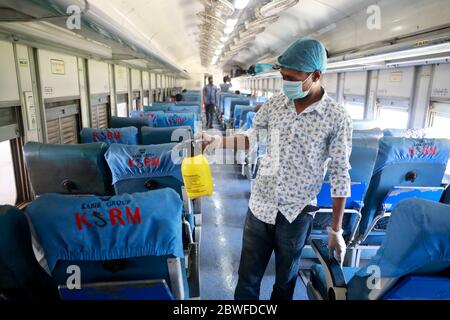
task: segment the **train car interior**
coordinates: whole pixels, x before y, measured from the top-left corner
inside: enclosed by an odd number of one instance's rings
[[[107,300],[450,300],[450,0],[0,0],[0,300],[26,301]]]

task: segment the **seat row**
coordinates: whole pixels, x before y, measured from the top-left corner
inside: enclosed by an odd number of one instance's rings
[[[367,130],[354,130],[352,144],[352,152],[350,158],[351,197],[347,199],[343,223],[344,235],[348,245],[355,250],[349,250],[346,263],[353,266],[357,266],[364,249],[370,249],[377,248],[383,241],[390,214],[395,206],[400,200],[411,197],[428,199],[433,201],[450,203],[450,188],[443,183],[450,154],[450,140],[434,138],[406,138],[402,135],[412,136],[408,132],[401,130],[383,130],[376,128]],[[317,205],[322,209],[316,214],[311,239],[326,240],[327,234],[326,227],[330,222],[332,210],[332,201],[328,174],[326,174],[321,190],[317,197]],[[258,146],[257,152],[247,154],[243,166],[243,172],[252,179],[256,176],[259,161],[266,151],[263,141]]]

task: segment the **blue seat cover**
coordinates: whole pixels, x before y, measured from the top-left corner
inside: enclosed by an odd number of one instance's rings
[[[159,177],[165,177],[170,176],[182,181],[181,170],[181,163],[172,161],[172,152],[175,144],[146,145],[148,146],[140,145],[136,146],[115,144],[110,147],[104,156],[111,170],[112,174],[113,184],[123,180]]]
[[[153,127],[171,127],[186,126],[190,126],[193,132],[195,132],[195,127],[196,123],[195,118],[195,113],[165,113],[163,114],[156,114],[153,121]]]
[[[138,129],[135,127],[125,127],[121,128],[98,129],[90,128],[83,128],[81,132],[80,131],[81,143],[104,142],[109,145],[113,143],[126,144],[134,145],[138,144]]]
[[[130,258],[135,257],[171,255],[183,258],[183,249],[181,229],[182,207],[182,202],[177,194],[171,189],[163,189],[150,192],[118,195],[109,198],[93,196],[69,196],[54,194],[46,194],[33,201],[26,209],[26,213],[30,218],[46,256],[50,270],[53,270],[58,260],[109,260]]]
[[[366,194],[362,211],[362,218],[360,228],[361,233],[365,232],[377,214],[382,202],[390,191],[394,186],[421,187],[440,187],[446,168],[450,153],[450,140],[444,139],[421,139],[390,137],[384,137],[379,140],[379,150],[369,187]],[[407,173],[414,173],[416,176],[414,180],[406,180]]]

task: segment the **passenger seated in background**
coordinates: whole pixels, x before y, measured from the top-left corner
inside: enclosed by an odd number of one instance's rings
[[[236,89],[235,94],[240,95],[240,91],[238,89],[237,91]]]
[[[186,93],[187,91],[187,89],[183,89],[182,92],[182,93]]]
[[[276,276],[271,299],[276,300],[291,300],[294,292],[301,254],[312,228],[314,214],[319,208],[314,205],[315,200],[321,189],[326,161],[331,158],[328,164],[333,202],[332,222],[328,229],[328,246],[330,255],[334,254],[341,265],[345,256],[346,246],[342,234],[342,221],[346,199],[350,194],[349,158],[351,153],[352,133],[352,120],[346,109],[328,96],[321,85],[321,78],[327,67],[327,55],[324,45],[315,39],[301,38],[292,44],[278,59],[279,67],[283,80],[283,93],[274,96],[261,106],[253,120],[253,128],[240,135],[228,136],[213,136],[203,133],[203,146],[211,148],[251,149],[256,144],[257,130],[274,128],[278,131],[267,132],[267,152],[262,160],[251,194],[244,230],[238,282],[235,292],[235,299],[258,299],[261,281],[273,251],[275,251],[276,267]]]
[[[182,101],[183,99],[183,98],[182,94],[176,94],[175,97],[175,101],[178,102]]]

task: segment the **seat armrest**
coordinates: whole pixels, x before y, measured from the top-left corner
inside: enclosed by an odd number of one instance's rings
[[[346,295],[347,287],[342,269],[336,259],[333,256],[330,260],[328,249],[326,244],[322,240],[318,239],[311,239],[311,245],[324,269],[326,279],[327,291],[330,300],[346,300]]]

